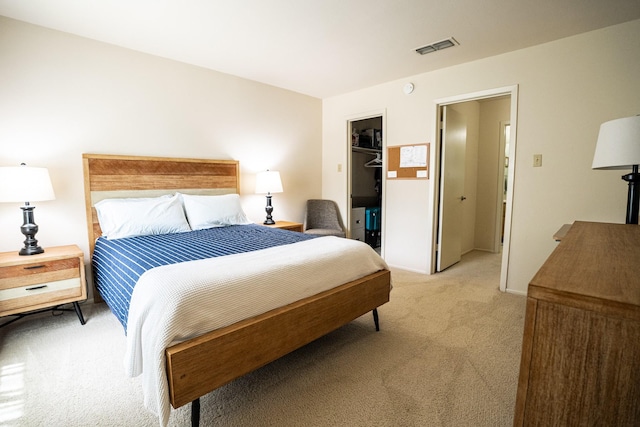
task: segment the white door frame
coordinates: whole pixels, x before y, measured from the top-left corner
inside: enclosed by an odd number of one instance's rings
[[[509,156],[510,166],[508,170],[507,185],[507,197],[504,228],[504,240],[503,244],[500,283],[500,291],[507,291],[509,262],[513,200],[515,169],[516,160],[517,126],[518,85],[514,85],[449,97],[435,100],[436,122],[432,139],[435,143],[434,167],[433,178],[430,183],[430,191],[433,196],[431,201],[433,214],[432,237],[433,235],[430,273],[435,273],[436,267],[436,252],[437,248],[436,241],[438,233],[438,210],[440,179],[439,161],[440,157],[439,141],[440,141],[441,106],[475,100],[490,98],[507,95],[511,97],[510,102],[510,137]]]
[[[498,196],[496,202],[496,211],[498,214],[496,218],[496,232],[494,238],[494,247],[493,245],[494,252],[497,252],[502,244],[502,230],[504,225],[502,216],[503,204],[504,182],[505,178],[504,169],[505,156],[508,160],[508,155],[505,151],[506,143],[505,126],[510,126],[510,120],[506,120],[504,121],[500,121],[499,126],[499,136],[500,140],[499,147],[499,164],[502,165],[498,174],[497,191]],[[508,165],[507,170],[510,166],[512,165]]]

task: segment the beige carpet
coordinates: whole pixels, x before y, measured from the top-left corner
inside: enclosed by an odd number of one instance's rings
[[[430,276],[396,270],[392,272],[394,286],[389,303],[379,309],[382,330],[376,334],[369,314],[299,350],[202,398],[202,426],[510,426],[513,418],[526,298],[498,292],[500,256],[474,251],[446,272]],[[103,304],[83,304],[87,324],[81,327],[73,311],[54,317],[48,314],[22,319],[0,330],[0,426],[156,426],[158,419],[144,409],[139,379],[125,378],[123,374],[124,334],[119,323]],[[188,405],[172,412],[170,426],[189,426],[190,409]]]

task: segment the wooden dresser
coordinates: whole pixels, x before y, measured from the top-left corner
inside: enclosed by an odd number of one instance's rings
[[[640,226],[634,225],[576,222],[531,281],[528,291],[520,372],[515,411],[514,425],[564,426],[568,425],[621,426],[640,425]]]

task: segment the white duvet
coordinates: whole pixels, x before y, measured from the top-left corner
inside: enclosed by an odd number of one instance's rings
[[[169,346],[332,288],[388,267],[381,257],[369,246],[359,241],[335,237],[323,237],[287,245],[245,253],[158,267],[145,272],[136,284],[131,298],[127,330],[127,349],[125,357],[125,371],[128,376],[134,377],[142,374],[145,407],[158,415],[161,426],[167,425],[170,413],[168,386],[165,370],[165,349]]]

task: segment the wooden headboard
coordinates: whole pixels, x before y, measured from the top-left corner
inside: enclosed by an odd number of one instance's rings
[[[83,154],[85,198],[90,256],[92,256],[96,239],[102,235],[94,205],[101,200],[109,198],[153,197],[176,193],[214,195],[236,193],[240,193],[239,172],[239,162],[234,160],[217,160],[109,155],[91,154]]]

